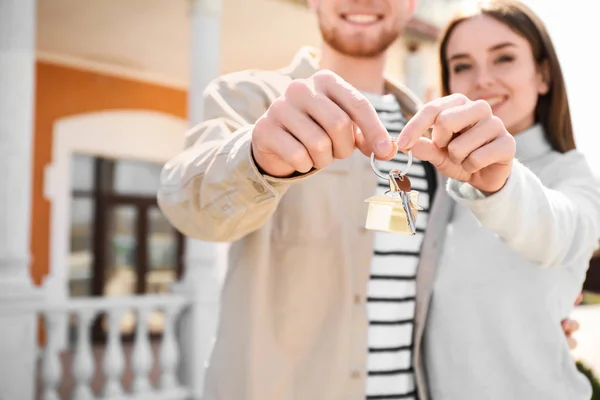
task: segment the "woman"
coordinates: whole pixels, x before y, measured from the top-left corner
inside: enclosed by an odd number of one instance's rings
[[[577,371],[559,322],[568,316],[581,289],[590,257],[600,238],[600,195],[595,181],[583,156],[576,150],[564,81],[556,54],[548,34],[540,19],[527,7],[517,2],[491,2],[453,20],[443,34],[440,48],[443,95],[462,93],[471,100],[485,100],[516,141],[516,161],[505,187],[495,194],[484,193],[463,182],[451,179],[447,190],[457,200],[435,282],[425,341],[426,361],[432,400],[531,400],[535,399],[586,400],[591,396],[590,383]],[[490,209],[505,210],[498,205],[517,200],[513,210],[517,215],[494,216]]]

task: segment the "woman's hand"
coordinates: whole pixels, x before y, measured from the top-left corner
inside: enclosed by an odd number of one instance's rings
[[[472,101],[463,95],[455,94],[432,101],[427,104],[410,120],[397,139],[398,148],[402,151],[412,150],[414,156],[418,159],[431,162],[444,176],[469,183],[486,194],[495,193],[503,187],[509,177],[516,148],[515,141],[500,119],[494,116],[488,103],[482,100]]]

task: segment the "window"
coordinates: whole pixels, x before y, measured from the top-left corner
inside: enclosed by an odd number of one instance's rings
[[[72,159],[71,177],[72,189],[69,282],[70,296],[122,296],[146,293],[165,293],[182,274],[183,237],[170,224],[158,208],[156,196],[159,185],[161,165],[131,160],[112,160],[77,154]],[[150,331],[162,331],[162,313],[151,316]],[[131,333],[135,327],[133,315],[128,315],[122,326],[123,333]]]

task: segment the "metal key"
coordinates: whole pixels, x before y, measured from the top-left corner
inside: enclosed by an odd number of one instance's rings
[[[406,174],[412,163],[412,153],[409,151],[409,158],[407,168],[403,171],[393,170],[389,171],[388,175],[381,174],[375,167],[374,162],[374,154],[371,155],[371,165],[374,171],[380,178],[388,180],[390,188],[384,195],[374,196],[366,200],[369,204],[366,225],[367,229],[398,233],[403,233],[413,235],[416,233],[416,213],[420,208],[417,203],[418,197],[418,192],[411,190],[411,186],[410,181]]]

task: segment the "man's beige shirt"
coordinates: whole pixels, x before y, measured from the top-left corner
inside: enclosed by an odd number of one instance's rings
[[[226,279],[223,287],[217,337],[207,370],[204,400],[361,400],[365,398],[368,317],[365,300],[373,250],[373,233],[364,228],[367,210],[364,200],[373,195],[377,181],[367,158],[357,151],[348,159],[336,161],[323,170],[293,179],[277,179],[263,175],[258,171],[251,155],[251,138],[254,123],[283,92],[292,80],[311,76],[318,68],[314,50],[305,47],[298,53],[290,66],[278,71],[247,71],[224,76],[211,83],[205,93],[204,122],[189,132],[186,150],[170,161],[164,169],[158,198],[161,209],[175,226],[187,236],[203,240],[232,242]],[[414,366],[421,400],[428,399],[422,352],[422,338],[438,251],[449,215],[451,201],[444,190],[438,190],[430,214],[417,276],[417,294],[414,336]],[[407,89],[387,81],[387,90],[395,95],[404,111],[413,115],[420,104]],[[438,189],[445,187],[438,175]]]

